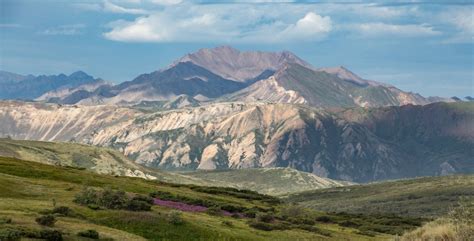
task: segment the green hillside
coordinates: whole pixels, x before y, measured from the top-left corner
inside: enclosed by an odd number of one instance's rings
[[[244,189],[247,189],[270,195],[285,195],[291,193],[295,193],[310,190],[333,187],[350,185],[350,182],[333,180],[319,177],[311,173],[303,172],[289,168],[252,168],[248,169],[219,170],[211,171],[200,171],[183,173],[184,175],[198,178],[210,184],[213,183],[217,183],[214,185],[224,184],[227,186]]]
[[[25,140],[15,140],[4,138],[0,138],[0,156],[18,158],[18,159],[27,160],[50,165],[74,167],[88,170],[96,173],[114,175],[140,177],[148,179],[155,179],[168,182],[187,183],[204,184],[198,180],[173,173],[143,167],[134,163],[118,151],[108,148],[86,145],[77,143],[33,141]]]
[[[228,187],[251,190],[270,195],[279,195],[329,187],[347,185],[347,182],[321,178],[310,173],[303,172],[288,168],[252,169],[248,169],[217,171],[201,171],[181,173],[164,171],[135,164],[121,153],[113,149],[93,146],[76,143],[52,142],[4,139],[0,139],[0,156],[11,157],[52,165],[73,167],[85,169],[96,173],[103,174],[140,177],[152,180],[156,179],[162,181],[173,183]]]
[[[350,227],[351,217],[334,214],[330,215],[280,203],[278,199],[253,192],[227,188],[215,188],[186,185],[169,184],[137,178],[100,175],[76,168],[53,166],[10,158],[0,157],[0,239],[24,237],[41,238],[61,234],[64,240],[88,240],[77,236],[80,231],[84,235],[95,234],[91,229],[98,232],[102,240],[187,240],[191,237],[196,240],[379,240],[391,238],[390,234],[401,233],[422,225],[422,220],[393,217],[365,217],[363,227]],[[173,208],[153,204],[150,210],[137,208],[151,207],[145,203],[149,194],[162,200],[189,205],[207,206],[208,210],[204,212],[177,211]],[[53,225],[47,226],[52,216],[55,221]],[[395,220],[388,223],[380,223],[382,220]],[[234,213],[231,217],[221,210]],[[117,206],[122,201],[126,202],[125,206]]]
[[[286,201],[297,202],[304,206],[319,210],[323,210],[333,212],[338,212],[384,214],[390,214],[403,216],[424,217],[438,217],[446,214],[449,210],[457,205],[460,198],[467,198],[474,201],[474,175],[451,175],[453,176],[433,177],[428,177],[384,182],[362,185],[334,188],[304,192],[292,195]]]

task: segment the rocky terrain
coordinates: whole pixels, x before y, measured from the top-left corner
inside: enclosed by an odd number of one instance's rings
[[[289,167],[328,178],[359,182],[427,175],[438,175],[473,172],[473,132],[472,121],[474,114],[472,103],[437,103],[424,106],[408,106],[365,109],[359,108],[328,110],[293,104],[249,103],[238,102],[222,103],[157,112],[145,112],[132,108],[109,106],[63,106],[48,104],[13,102],[2,102],[0,109],[1,136],[17,139],[72,141],[115,148],[139,164],[170,170],[194,170],[235,169],[265,167]]]

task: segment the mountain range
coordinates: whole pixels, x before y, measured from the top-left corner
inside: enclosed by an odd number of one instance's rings
[[[409,105],[398,107],[322,109],[302,105],[255,102],[251,103],[237,102],[218,103],[202,106],[163,111],[144,111],[136,108],[107,105],[95,106],[76,106],[5,101],[0,103],[0,136],[21,139],[52,141],[70,141],[115,148],[139,164],[150,167],[171,170],[195,170],[236,169],[270,167],[288,167],[333,179],[362,182],[420,176],[474,172],[474,122],[474,104],[469,102],[449,103],[436,103],[423,106]]]
[[[238,101],[248,102],[259,101],[286,103],[296,103],[322,107],[370,107],[415,104],[421,105],[441,101],[455,101],[447,98],[433,97],[426,98],[418,94],[403,91],[393,86],[378,82],[364,79],[342,66],[325,68],[315,68],[289,51],[277,52],[242,51],[226,46],[209,49],[202,49],[194,53],[188,54],[177,60],[166,68],[138,76],[134,79],[113,86],[100,79],[96,79],[80,71],[67,76],[62,74],[55,76],[23,76],[5,72],[0,73],[0,80],[9,82],[0,88],[0,99],[34,99],[48,102],[66,104],[84,104],[88,105],[103,104],[136,105],[143,101],[150,102],[156,101],[163,102],[170,101],[184,95],[203,103],[215,102]]]
[[[472,102],[434,97],[426,98],[418,94],[404,91],[390,85],[362,78],[344,67],[316,68],[290,52],[241,51],[226,46],[210,49],[203,49],[180,58],[164,69],[140,75],[133,80],[114,85],[79,71],[70,75],[26,76],[5,72],[0,72],[0,99],[36,99],[32,102],[0,101],[0,136],[21,140],[77,142],[116,149],[136,163],[147,167],[169,170],[210,170],[289,167],[322,177],[353,182],[364,182],[411,177],[474,172],[474,121],[474,107]]]

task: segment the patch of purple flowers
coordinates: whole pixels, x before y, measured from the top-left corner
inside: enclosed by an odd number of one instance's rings
[[[202,206],[196,205],[192,205],[180,202],[163,200],[156,198],[154,200],[154,204],[157,205],[161,206],[166,207],[177,209],[182,211],[191,212],[204,212],[209,208]]]

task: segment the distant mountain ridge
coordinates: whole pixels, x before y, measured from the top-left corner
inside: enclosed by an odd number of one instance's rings
[[[0,99],[17,99],[32,100],[50,91],[54,91],[63,88],[74,88],[82,85],[95,83],[101,81],[100,79],[96,79],[82,71],[78,71],[68,75],[63,74],[55,75],[44,75],[34,76],[32,75],[24,76],[3,71],[0,74],[0,78],[2,85],[0,85]]]
[[[185,95],[200,102],[242,101],[244,102],[261,101],[281,103],[295,103],[321,107],[357,107],[397,106],[409,104],[422,105],[439,101],[452,102],[457,100],[438,97],[424,97],[418,94],[400,90],[393,86],[375,81],[363,79],[343,66],[324,68],[315,68],[291,52],[285,51],[280,52],[240,51],[226,45],[209,49],[201,49],[194,53],[190,53],[175,61],[167,68],[138,76],[134,79],[115,85],[106,84],[80,71],[68,76],[62,74],[57,76],[23,76],[5,72],[0,75],[0,80],[8,78],[14,81],[0,88],[0,99],[28,99],[64,104],[79,104],[90,105],[103,104],[136,105],[142,102],[161,102],[171,101],[179,96]]]

